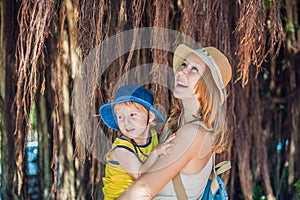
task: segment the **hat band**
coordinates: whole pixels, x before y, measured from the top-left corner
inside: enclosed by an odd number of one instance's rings
[[[219,89],[223,89],[224,87],[224,85],[221,73],[217,64],[212,56],[206,50],[202,49],[198,49],[197,51],[199,51],[204,57],[203,56],[204,61],[208,66],[212,72],[212,75],[216,74],[217,76],[218,77],[214,77],[214,79]],[[216,73],[213,73],[214,72]]]
[[[142,105],[148,109],[152,106],[153,106],[152,104],[145,100],[134,96],[122,96],[117,98],[116,98],[114,102],[115,103],[119,103],[126,102],[130,101],[138,103]]]
[[[222,90],[224,89],[224,85],[221,73],[217,64],[212,56],[206,50],[202,49],[199,49],[195,51],[198,51],[201,56],[201,57],[205,63],[206,63],[210,70],[213,77],[214,81],[218,88],[220,92],[221,102],[225,101],[224,100],[224,98],[222,94],[223,93]]]

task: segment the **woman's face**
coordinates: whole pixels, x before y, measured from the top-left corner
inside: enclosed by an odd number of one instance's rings
[[[190,54],[185,60],[175,73],[175,83],[174,92],[173,94],[176,98],[181,99],[191,98],[195,98],[194,91],[195,86],[197,82],[203,74],[205,70],[206,66],[206,65],[199,57],[194,54]]]

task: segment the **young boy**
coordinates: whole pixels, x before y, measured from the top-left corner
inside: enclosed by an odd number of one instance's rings
[[[158,138],[157,133],[154,129],[150,127],[152,122],[157,118],[159,122],[165,122],[164,118],[160,112],[153,107],[153,103],[154,99],[152,93],[151,93],[143,87],[136,85],[126,85],[119,88],[116,93],[115,100],[100,107],[100,115],[103,121],[108,127],[121,132],[121,134],[115,140],[110,151],[105,156],[106,163],[105,174],[103,181],[104,185],[103,190],[105,200],[117,198],[129,185],[143,173],[148,170],[160,155],[167,155],[167,149],[173,146],[172,140],[175,138],[175,134],[165,142],[158,145]]]

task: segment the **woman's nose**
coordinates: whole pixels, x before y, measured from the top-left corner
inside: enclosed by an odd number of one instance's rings
[[[181,69],[177,72],[182,75],[184,74],[184,75],[188,73],[188,67],[186,67]]]

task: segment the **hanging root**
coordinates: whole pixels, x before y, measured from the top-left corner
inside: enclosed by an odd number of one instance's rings
[[[39,1],[23,0],[23,1],[19,10],[18,17],[19,28],[20,32],[18,36],[16,51],[16,69],[18,77],[17,80],[17,89],[15,99],[15,103],[17,108],[15,133],[16,137],[15,143],[16,147],[16,153],[17,159],[16,163],[18,170],[18,195],[20,195],[22,186],[23,175],[22,171],[24,148],[26,133],[30,128],[29,115],[31,108],[34,102],[34,98],[37,92],[39,75],[38,70],[38,61],[42,54],[45,38],[49,35],[50,24],[54,11],[55,4],[53,0],[45,1]]]

